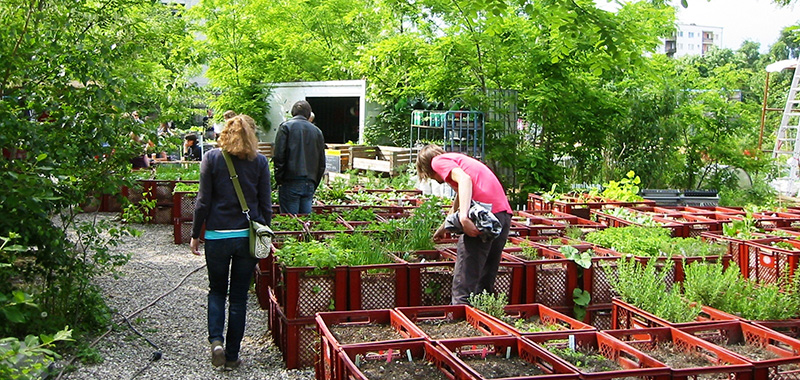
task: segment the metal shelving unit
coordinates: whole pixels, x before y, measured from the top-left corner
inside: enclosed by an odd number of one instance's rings
[[[462,153],[478,159],[484,159],[485,142],[484,113],[475,111],[441,111],[413,110],[410,131],[410,143],[412,148],[423,140],[430,141],[440,141],[445,151]]]

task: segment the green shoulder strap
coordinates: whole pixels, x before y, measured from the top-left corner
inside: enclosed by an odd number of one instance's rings
[[[228,153],[223,150],[222,149],[222,153],[229,171],[230,177],[232,181],[243,212],[247,217],[248,221],[250,221],[249,208],[246,203],[236,172],[231,159]]]

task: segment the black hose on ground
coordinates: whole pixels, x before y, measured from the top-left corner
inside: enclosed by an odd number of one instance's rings
[[[120,313],[118,313],[132,330],[138,335],[145,339],[148,343],[156,349],[151,356],[146,366],[137,371],[131,378],[132,379],[138,376],[150,367],[152,363],[161,359],[162,355],[161,349],[155,344],[133,327],[129,321],[129,318],[131,318],[157,303],[159,301],[175,291],[193,274],[205,268],[205,264],[186,274],[176,286],[161,295],[146,305],[127,316]],[[78,358],[75,356],[67,362],[61,370],[55,380],[60,380],[64,374],[66,369]],[[87,348],[91,348],[108,335],[112,331],[112,327],[109,326],[108,330],[92,342]]]

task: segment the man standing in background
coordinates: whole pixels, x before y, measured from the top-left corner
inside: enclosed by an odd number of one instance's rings
[[[294,103],[291,112],[293,118],[282,123],[278,129],[274,146],[273,162],[276,182],[278,186],[280,213],[307,214],[311,213],[311,207],[315,191],[322,179],[325,169],[325,146],[323,134],[319,128],[309,122],[312,112],[310,104],[304,100]]]

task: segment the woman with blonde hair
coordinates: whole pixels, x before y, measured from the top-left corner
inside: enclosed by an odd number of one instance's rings
[[[458,238],[457,253],[452,288],[452,304],[467,304],[470,294],[481,294],[484,290],[494,294],[494,285],[502,253],[509,232],[512,210],[502,185],[494,173],[483,163],[473,158],[460,153],[449,153],[435,145],[427,145],[420,150],[417,157],[416,167],[420,180],[432,179],[440,183],[447,183],[457,192],[450,213],[458,213],[457,217],[464,234]],[[469,216],[473,201],[484,203],[500,224],[499,235],[492,238],[485,238]],[[443,235],[445,231],[445,223],[434,233],[435,238]]]
[[[205,255],[209,281],[208,304],[208,340],[211,344],[212,365],[216,367],[224,366],[224,370],[231,370],[240,366],[239,350],[245,329],[248,291],[253,270],[258,261],[249,254],[249,222],[240,205],[223,153],[230,156],[252,219],[270,225],[272,216],[270,175],[267,158],[257,152],[258,140],[255,134],[255,121],[247,115],[238,115],[228,120],[217,141],[219,148],[208,151],[202,161],[200,171],[200,186],[194,214],[192,237],[190,247],[193,254],[200,255],[199,238],[205,225]],[[225,333],[226,300],[229,301],[227,333]]]

